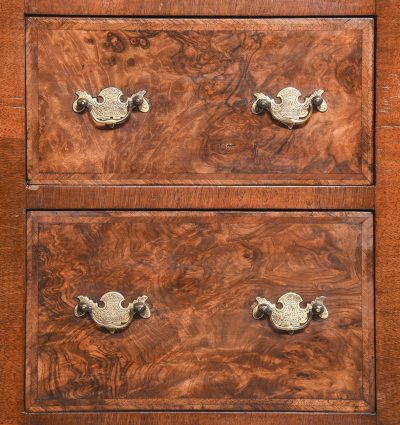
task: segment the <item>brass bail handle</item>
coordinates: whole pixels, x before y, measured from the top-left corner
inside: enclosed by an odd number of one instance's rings
[[[328,311],[324,303],[326,298],[320,295],[312,301],[306,304],[304,308],[299,305],[304,301],[301,296],[292,292],[290,292],[283,295],[278,299],[278,303],[282,304],[282,308],[278,308],[277,306],[266,299],[261,297],[256,298],[257,304],[253,307],[252,312],[253,318],[259,320],[269,316],[272,325],[275,329],[288,332],[292,334],[296,331],[305,328],[310,322],[313,317],[318,317],[321,319],[328,319]]]
[[[305,98],[304,102],[300,102],[299,99],[301,92],[297,89],[292,87],[288,87],[281,90],[276,97],[282,100],[278,103],[273,99],[261,92],[254,94],[255,100],[253,101],[251,110],[253,114],[261,114],[266,111],[270,113],[273,118],[281,123],[291,129],[295,126],[301,125],[307,122],[311,116],[313,111],[317,110],[321,112],[326,112],[328,108],[326,101],[322,96],[325,90],[320,89],[315,91],[309,96]]]
[[[141,296],[129,303],[127,307],[123,307],[122,303],[125,299],[123,295],[117,292],[108,292],[101,297],[100,300],[103,305],[99,306],[97,302],[95,302],[88,297],[81,295],[77,297],[78,303],[74,309],[74,315],[77,317],[81,317],[88,313],[94,322],[100,326],[105,328],[111,333],[126,328],[131,322],[134,316],[137,315],[145,319],[149,318],[151,315],[150,308],[146,302],[148,298],[147,296]]]
[[[74,112],[81,113],[88,111],[96,125],[111,128],[113,128],[125,122],[129,117],[132,111],[136,109],[144,114],[150,111],[150,105],[148,99],[145,97],[146,91],[142,90],[131,95],[125,102],[121,100],[123,93],[120,89],[113,87],[109,87],[100,91],[97,97],[93,97],[88,93],[84,91],[76,91],[77,98],[74,102],[72,107]]]

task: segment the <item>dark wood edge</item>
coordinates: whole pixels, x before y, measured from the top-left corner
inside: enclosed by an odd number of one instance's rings
[[[362,297],[364,301],[362,309],[363,335],[363,393],[365,402],[370,406],[371,411],[375,411],[375,389],[376,385],[375,374],[375,337],[374,292],[374,217],[372,214],[362,222],[361,234],[362,260]]]
[[[37,376],[38,372],[37,368],[38,360],[37,354],[38,342],[36,337],[38,333],[38,320],[33,321],[29,318],[38,318],[38,286],[32,283],[37,281],[38,277],[33,275],[38,270],[34,266],[38,260],[36,256],[37,252],[33,250],[33,246],[38,244],[39,238],[39,230],[38,221],[28,213],[27,216],[27,274],[27,282],[26,311],[30,313],[26,318],[26,346],[25,353],[26,371],[30,370],[30,373],[25,373],[25,409],[30,410],[31,406],[35,405],[38,399]]]
[[[370,106],[374,104],[374,74],[375,52],[375,39],[374,28],[375,22],[371,20],[367,20],[362,30],[363,34],[362,77],[362,116],[361,120],[362,136],[363,140],[369,141],[369,143],[363,143],[364,149],[363,155],[364,159],[362,169],[362,174],[370,184],[374,182],[375,176],[375,167],[372,167],[368,164],[374,164],[374,138],[375,134],[374,127],[374,108]]]
[[[34,26],[26,24],[26,34],[25,55],[26,67],[25,72],[27,92],[26,93],[26,144],[27,152],[26,156],[27,170],[27,177],[29,176],[31,164],[35,164],[37,161],[37,154],[29,140],[38,140],[39,134],[38,110],[39,106],[39,98],[37,85],[33,85],[34,89],[31,88],[32,81],[37,81],[38,65],[38,29]]]
[[[266,405],[259,409],[241,410],[240,413],[273,413],[280,412],[285,415],[292,412],[313,413],[350,413],[354,414],[359,413],[374,413],[370,404],[362,400],[307,400],[299,399],[294,402],[291,400],[272,400],[270,405]],[[31,401],[26,409],[27,413],[54,413],[101,412],[107,413],[113,410],[137,412],[149,406],[147,401],[135,403],[134,409],[131,401],[115,400],[110,400],[113,406],[112,409],[104,409],[104,403],[108,400],[99,400],[99,404],[93,403],[93,401],[87,400],[79,400],[80,404],[75,406],[72,404],[73,400],[66,400],[66,406],[62,412],[60,412],[60,401],[44,400]],[[184,399],[181,405],[177,405],[177,410],[172,409],[163,402],[163,400],[154,399],[150,400],[151,406],[157,406],[157,409],[149,410],[152,413],[178,411],[185,412],[185,407],[189,403],[195,403],[196,399]],[[212,413],[216,414],[234,409],[233,404],[229,405],[221,406],[221,400],[211,400],[208,409],[193,409],[190,413]],[[87,405],[83,403],[87,401]]]

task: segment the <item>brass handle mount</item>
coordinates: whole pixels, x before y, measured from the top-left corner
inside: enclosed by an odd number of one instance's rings
[[[144,90],[138,92],[129,97],[124,102],[122,99],[123,93],[120,89],[113,87],[109,87],[100,91],[97,97],[93,97],[88,93],[84,91],[76,91],[77,98],[74,102],[72,107],[74,112],[78,113],[82,113],[88,110],[96,125],[111,128],[113,128],[125,122],[133,110],[136,109],[141,112],[145,113],[149,112],[150,108],[149,102],[145,97],[146,91]]]
[[[313,317],[317,317],[324,319],[328,319],[328,311],[324,303],[326,298],[323,296],[316,297],[314,301],[308,302],[304,308],[299,305],[304,301],[301,296],[292,292],[290,292],[283,295],[278,299],[278,303],[282,304],[282,308],[278,308],[277,306],[266,299],[261,297],[256,298],[257,303],[253,308],[252,312],[253,318],[259,320],[268,316],[274,328],[282,331],[286,331],[292,334],[296,331],[305,328],[310,322]]]
[[[74,309],[74,315],[77,317],[81,317],[89,313],[95,323],[102,327],[106,328],[112,334],[117,330],[125,329],[131,322],[134,316],[137,315],[145,319],[149,318],[151,314],[148,304],[146,302],[148,298],[147,296],[141,296],[129,303],[127,307],[123,307],[121,303],[125,300],[124,296],[117,292],[108,292],[101,297],[100,302],[104,305],[100,306],[97,302],[92,301],[88,296],[76,296],[78,303]]]
[[[328,108],[326,101],[322,97],[324,90],[320,89],[315,91],[309,96],[305,98],[304,102],[300,102],[299,99],[301,93],[298,89],[291,87],[286,87],[277,94],[277,98],[281,98],[281,102],[278,103],[273,99],[261,92],[253,94],[255,98],[251,109],[254,114],[261,114],[268,111],[274,119],[291,129],[297,125],[301,125],[307,122],[311,116],[314,109],[315,109],[321,112],[326,112]]]

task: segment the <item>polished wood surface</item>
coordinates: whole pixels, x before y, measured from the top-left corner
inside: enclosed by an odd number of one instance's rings
[[[24,83],[24,67],[23,69],[24,57],[25,32],[24,23],[23,6],[24,0],[8,0],[0,2],[0,52],[1,56],[0,77],[0,106],[24,107],[25,84]],[[17,121],[2,119],[2,127],[9,126],[11,122],[17,127]],[[16,127],[16,131],[21,131],[22,129]]]
[[[97,413],[85,413],[83,412],[78,414],[74,413],[63,413],[62,415],[34,414],[24,416],[23,425],[52,425],[56,424],[69,425],[77,425],[77,423],[87,425],[130,425],[137,423],[144,425],[176,425],[180,423],[187,425],[296,425],[371,425],[376,424],[376,415],[372,414],[346,414],[306,413],[299,412],[293,413],[275,413],[271,412],[255,413],[249,413],[245,412],[239,413],[192,413],[182,412],[178,413],[164,412],[160,413],[154,412],[150,414],[146,412],[137,413],[133,412],[125,413],[126,412],[112,413],[107,412]]]
[[[374,378],[372,254],[373,248],[371,213],[338,213],[278,212],[274,213],[152,212],[32,212],[29,218],[28,239],[27,376],[27,411],[116,410],[247,410],[346,411],[374,411]],[[295,291],[308,301],[325,294],[330,315],[327,321],[314,320],[305,330],[293,335],[283,334],[273,330],[267,321],[255,321],[250,310],[258,295],[276,301],[283,293]],[[128,300],[146,294],[152,307],[152,317],[147,320],[135,320],[126,330],[114,335],[102,330],[88,318],[76,318],[73,314],[76,295],[86,295],[95,300],[111,290],[121,292]]]
[[[25,192],[24,188],[25,176],[25,164],[24,69],[24,48],[25,38],[24,31],[23,0],[0,1],[0,56],[1,60],[0,71],[0,324],[0,425],[16,425],[21,423],[21,413],[24,409],[24,338],[25,284],[24,266],[25,262]]]
[[[374,190],[373,186],[334,187],[330,186],[296,187],[270,186],[266,187],[246,186],[242,187],[204,186],[177,187],[173,186],[110,186],[104,187],[88,186],[29,185],[26,194],[27,209],[107,209],[111,206],[115,209],[228,209],[232,210],[243,209],[317,209],[322,210],[327,209],[370,210],[374,209]]]
[[[336,1],[292,0],[281,2],[265,0],[219,2],[189,0],[185,2],[148,0],[83,1],[26,0],[26,12],[44,14],[70,14],[147,16],[178,15],[283,16],[376,15],[377,47],[376,168],[377,178],[376,185],[362,192],[346,187],[333,187],[333,192],[304,187],[286,188],[279,197],[275,191],[269,200],[270,188],[266,188],[260,200],[254,190],[248,196],[244,191],[216,188],[216,192],[207,192],[205,187],[185,192],[183,187],[163,195],[162,188],[157,188],[145,195],[145,189],[107,187],[103,195],[97,188],[78,186],[74,188],[29,186],[23,191],[25,177],[24,158],[24,63],[23,55],[24,29],[23,0],[2,0],[0,4],[0,49],[2,64],[0,68],[0,167],[1,171],[0,188],[1,209],[0,254],[1,267],[0,280],[0,319],[2,324],[0,332],[0,423],[7,425],[110,425],[126,425],[134,423],[145,425],[170,425],[182,422],[188,425],[242,425],[250,423],[257,425],[397,425],[400,414],[399,370],[400,364],[400,338],[395,324],[399,319],[400,295],[398,289],[400,278],[398,223],[400,218],[399,166],[400,162],[400,111],[399,107],[400,91],[400,47],[398,41],[400,34],[398,0],[377,0],[376,10],[373,0]],[[286,198],[290,207],[303,209],[317,208],[325,202],[340,210],[340,199],[350,209],[373,209],[376,223],[376,301],[377,401],[376,414],[341,414],[286,412],[230,413],[96,412],[52,414],[46,413],[24,414],[23,398],[24,308],[24,208],[70,208],[66,196],[71,196],[71,206],[76,209],[90,208],[89,199],[100,208],[143,208],[140,204],[156,207],[156,198],[160,199],[162,207],[173,208],[166,204],[169,196],[176,205],[199,205],[202,199],[213,208],[224,208],[226,204],[251,205],[252,201],[259,209],[263,201],[270,208],[283,208]],[[376,198],[376,205],[357,207],[366,204],[363,194],[372,192],[376,195],[368,196],[369,200]],[[207,200],[209,195],[218,197],[212,201]],[[201,197],[195,195],[196,190],[201,191]],[[351,201],[352,193],[357,200]]]
[[[353,15],[375,15],[375,0],[288,0],[284,1],[268,0],[233,0],[227,1],[205,0],[187,0],[179,2],[175,0],[165,0],[161,2],[157,0],[115,0],[111,2],[103,0],[26,0],[26,11],[31,14],[56,14],[79,15],[125,15],[148,16],[152,15],[161,16],[185,16],[196,15],[221,16],[225,15],[230,16],[296,16]]]
[[[377,176],[376,187],[376,313],[377,320],[376,335],[377,369],[377,401],[378,423],[384,425],[398,425],[400,420],[400,333],[397,325],[400,321],[400,254],[400,111],[400,15],[399,2],[395,0],[379,0],[377,3],[379,12],[377,21],[378,41],[377,70],[376,141]]]
[[[28,22],[27,65],[28,91],[28,176],[30,183],[107,184],[226,184],[230,185],[255,184],[369,184],[372,180],[372,115],[373,21],[369,19],[296,19],[292,20],[232,19],[127,19],[121,20],[54,18],[30,18]],[[119,87],[127,96],[140,89],[147,89],[152,108],[149,114],[133,113],[126,125],[107,131],[95,129],[88,116],[74,113],[71,107],[77,90],[83,90],[95,95],[108,86]],[[267,114],[260,116],[250,113],[254,92],[262,91],[273,96],[287,86],[297,87],[305,96],[322,87],[329,106],[326,113],[315,112],[307,124],[292,131],[277,123]]]

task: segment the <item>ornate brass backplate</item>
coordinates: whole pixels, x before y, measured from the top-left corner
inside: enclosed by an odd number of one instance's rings
[[[136,299],[126,307],[121,306],[125,298],[118,292],[108,292],[99,299],[105,305],[101,307],[95,302],[86,296],[77,296],[78,303],[73,310],[76,317],[80,317],[88,313],[96,324],[107,329],[111,333],[127,327],[131,322],[135,314],[137,314],[141,317],[147,319],[151,315],[150,310],[146,302],[148,298],[147,296],[141,296]]]
[[[123,92],[117,88],[113,87],[109,87],[102,90],[97,97],[93,97],[85,91],[76,91],[77,98],[73,104],[73,108],[74,112],[81,113],[88,110],[95,123],[100,126],[104,126],[112,128],[126,121],[133,109],[137,108],[141,112],[146,113],[151,109],[147,99],[143,96],[147,93],[145,90],[140,91],[127,98],[127,101],[122,101]]]
[[[302,307],[300,305],[303,301],[300,295],[290,292],[283,295],[278,299],[278,303],[282,304],[282,308],[278,308],[277,306],[266,299],[261,297],[256,298],[257,302],[252,312],[254,319],[261,319],[268,315],[274,328],[291,333],[306,327],[314,316],[324,319],[328,319],[328,311],[325,305],[324,306],[325,297],[321,296]]]
[[[281,103],[276,103],[274,99],[272,99],[263,93],[254,93],[255,99],[252,105],[252,112],[255,114],[260,114],[267,110],[273,118],[291,129],[296,125],[301,125],[308,121],[314,109],[314,108],[321,112],[327,111],[327,102],[322,98],[323,90],[317,90],[305,99],[303,103],[298,100],[302,93],[297,89],[292,87],[288,87],[283,89],[278,93],[277,97],[281,99]]]

